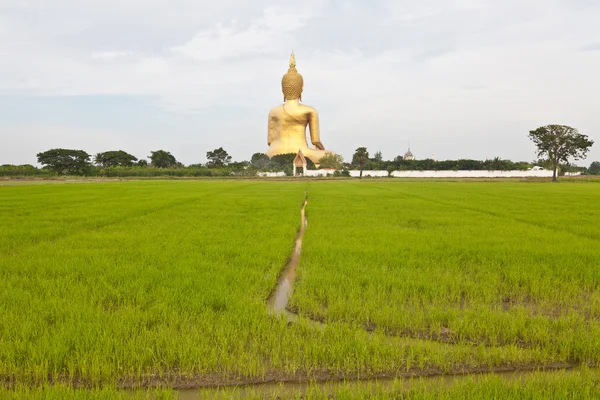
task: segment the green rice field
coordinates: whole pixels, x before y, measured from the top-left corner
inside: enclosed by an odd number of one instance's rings
[[[598,368],[600,351],[600,182],[444,182],[372,179],[340,181],[138,181],[0,186],[0,380],[4,382],[0,398],[146,398],[174,398],[176,388],[312,380],[383,378],[575,366],[575,373],[540,372],[521,383],[493,377],[460,381],[448,388],[425,384],[400,391],[411,398],[457,398],[479,390],[506,398],[557,398],[565,387],[590,399],[600,395]],[[294,291],[287,308],[299,316],[292,324],[283,316],[270,313],[265,303],[293,249],[305,195],[308,221]],[[372,397],[372,387],[341,387],[338,398]],[[123,388],[159,387],[158,392],[123,392]],[[320,398],[318,386],[305,393]]]

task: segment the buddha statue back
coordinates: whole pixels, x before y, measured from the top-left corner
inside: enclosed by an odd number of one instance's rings
[[[281,154],[297,153],[300,151],[317,165],[324,155],[332,152],[326,151],[320,139],[319,117],[315,108],[301,103],[304,82],[303,78],[296,69],[295,55],[292,51],[288,72],[282,77],[282,90],[284,97],[284,103],[275,107],[269,112],[268,123],[268,142],[269,148],[266,154],[270,157]],[[311,142],[314,147],[309,147],[306,137],[306,126],[309,127]]]

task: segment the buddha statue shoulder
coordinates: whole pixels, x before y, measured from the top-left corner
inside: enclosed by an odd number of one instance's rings
[[[268,142],[269,148],[266,154],[270,157],[281,154],[297,153],[300,151],[317,165],[324,155],[332,152],[325,150],[320,138],[319,117],[315,108],[301,103],[304,82],[302,77],[296,69],[296,63],[294,54],[292,51],[288,72],[282,77],[282,89],[284,97],[284,103],[271,109],[268,118]],[[315,147],[309,147],[306,135],[307,125],[309,129],[311,144]]]

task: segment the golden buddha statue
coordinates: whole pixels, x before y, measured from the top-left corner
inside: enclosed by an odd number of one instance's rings
[[[282,77],[282,89],[284,97],[284,103],[274,108],[269,112],[268,121],[268,142],[269,148],[266,154],[270,157],[281,154],[297,153],[300,151],[317,165],[324,155],[333,152],[326,151],[320,139],[318,112],[314,108],[300,103],[303,89],[303,77],[297,72],[294,53],[292,51],[288,72]],[[316,148],[309,148],[306,137],[306,125],[309,126],[311,142]]]

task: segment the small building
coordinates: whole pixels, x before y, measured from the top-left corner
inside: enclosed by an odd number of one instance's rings
[[[406,160],[414,160],[415,158],[409,147],[406,153],[404,154],[403,159]]]
[[[307,169],[307,162],[305,157],[301,150],[300,148],[296,156],[293,161],[293,176],[297,176],[297,168],[302,168],[302,172],[301,176],[303,176],[305,173]]]

